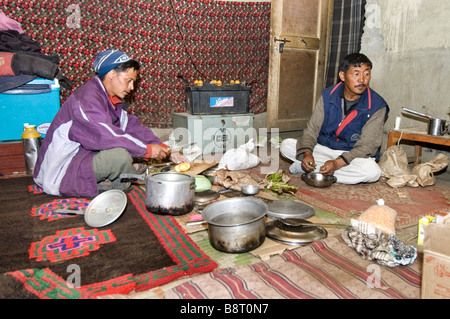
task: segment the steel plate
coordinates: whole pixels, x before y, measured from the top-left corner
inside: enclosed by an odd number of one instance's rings
[[[307,219],[314,216],[314,212],[313,208],[305,204],[296,201],[284,200],[275,200],[268,204],[268,211],[267,216],[271,218],[282,219],[292,218],[299,219]]]
[[[127,204],[127,199],[126,195],[123,191],[114,189],[102,193],[94,198],[91,202],[87,208],[84,216],[86,224],[92,227],[102,227],[107,225],[113,222],[118,219],[123,212]]]

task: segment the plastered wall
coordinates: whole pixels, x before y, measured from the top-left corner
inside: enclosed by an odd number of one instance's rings
[[[450,103],[449,77],[450,71],[450,0],[368,0],[366,7],[366,17],[361,52],[369,56],[374,64],[371,83],[371,87],[383,96],[389,104],[391,111],[385,127],[384,151],[387,141],[387,135],[390,129],[394,127],[396,117],[401,116],[401,128],[412,127],[419,127],[426,130],[429,122],[402,112],[402,106],[449,121]],[[434,157],[437,152],[443,152],[449,157],[448,148],[439,150],[425,148],[422,155],[422,161],[427,161]],[[412,156],[413,152],[412,147],[405,146],[408,155]]]

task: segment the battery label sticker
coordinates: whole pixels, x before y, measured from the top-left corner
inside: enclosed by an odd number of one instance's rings
[[[234,97],[210,97],[210,107],[233,107],[234,105]]]

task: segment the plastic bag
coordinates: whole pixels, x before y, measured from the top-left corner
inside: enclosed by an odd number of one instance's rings
[[[395,223],[397,216],[397,212],[393,209],[389,207],[384,205],[384,200],[382,199],[377,200],[377,204],[370,207],[365,211],[361,215],[358,220],[372,225],[381,231],[388,234],[395,235]]]
[[[218,165],[218,169],[239,170],[251,168],[257,166],[260,162],[260,158],[256,155],[251,153],[254,147],[253,139],[250,139],[247,143],[242,145],[235,149],[231,149],[226,151],[222,157]]]

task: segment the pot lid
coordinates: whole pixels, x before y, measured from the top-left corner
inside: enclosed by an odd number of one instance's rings
[[[92,227],[102,227],[107,225],[113,222],[118,219],[124,210],[126,206],[127,202],[127,198],[124,192],[116,189],[112,189],[102,193],[94,198],[91,202],[87,208],[84,216],[86,224]]]
[[[311,223],[311,226],[301,226],[291,225],[283,220],[276,220],[266,223],[266,235],[274,240],[285,244],[296,245],[305,245],[322,239],[327,237],[328,235],[327,231],[323,227],[315,225]],[[290,221],[295,221],[295,219],[290,219]],[[306,221],[302,221],[303,223]]]
[[[271,218],[284,219],[288,218],[307,219],[314,216],[314,212],[313,208],[305,204],[296,201],[286,200],[274,200],[268,204],[268,211],[267,216]]]
[[[149,177],[151,181],[158,182],[171,182],[176,183],[178,182],[183,183],[188,182],[190,183],[195,181],[194,177],[184,173],[172,172],[168,171],[170,172],[160,172],[152,174]]]
[[[217,192],[210,189],[205,191],[199,192],[195,192],[194,199],[195,202],[200,202],[200,203],[212,201],[216,199],[220,196]]]

